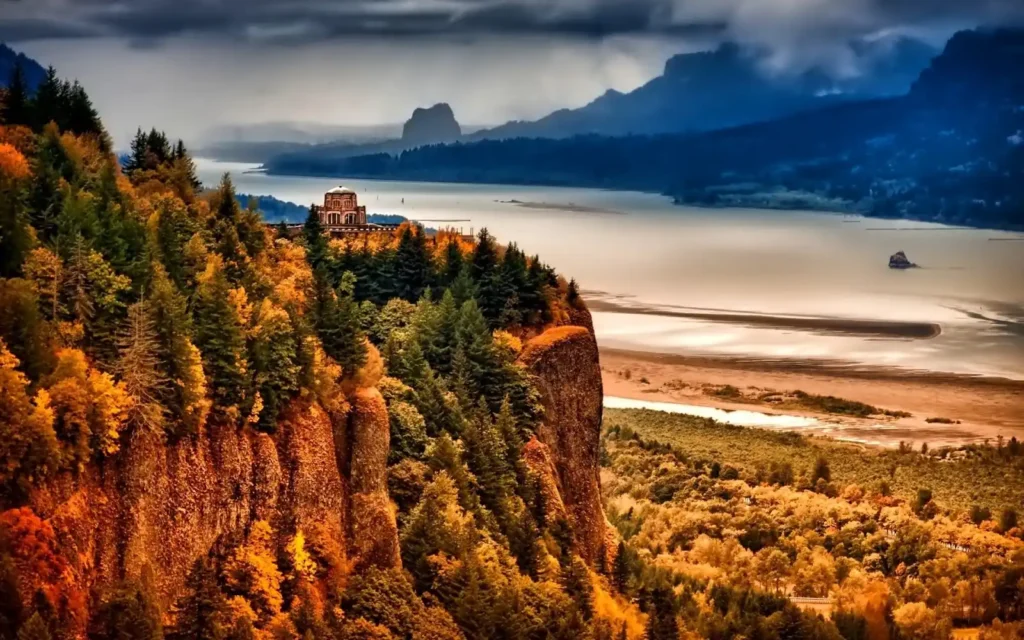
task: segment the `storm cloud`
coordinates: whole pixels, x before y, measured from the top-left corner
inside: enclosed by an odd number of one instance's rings
[[[439,35],[545,35],[584,38],[647,34],[663,36],[716,35],[767,43],[797,39],[844,39],[893,28],[1020,23],[1024,17],[1024,3],[1019,0],[0,0],[0,39],[12,42],[56,38],[119,37],[141,42],[183,35],[203,34],[254,41],[289,43],[361,37],[402,37]]]
[[[854,76],[861,72],[855,41],[910,34],[938,46],[957,29],[1024,23],[1024,0],[0,0],[0,39],[85,84],[118,143],[123,145],[137,126],[159,126],[192,140],[202,140],[211,127],[238,123],[311,122],[362,126],[402,122],[415,107],[449,101],[461,122],[492,126],[510,119],[535,119],[559,108],[581,106],[610,89],[629,92],[658,74],[671,54],[712,48],[722,41],[734,41],[759,54],[767,71],[782,73],[818,68],[836,76]]]

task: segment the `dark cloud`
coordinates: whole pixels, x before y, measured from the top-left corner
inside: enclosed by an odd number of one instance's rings
[[[0,38],[15,42],[46,38],[123,37],[137,41],[152,40],[186,34],[206,34],[228,38],[290,42],[365,36],[482,35],[548,34],[590,38],[640,34],[663,35],[737,34],[755,39],[802,37],[807,32],[845,38],[891,27],[908,27],[939,22],[970,24],[1018,22],[1024,15],[1024,2],[1017,0],[0,0]]]

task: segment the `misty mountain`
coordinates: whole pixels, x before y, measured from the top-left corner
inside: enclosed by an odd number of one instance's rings
[[[499,139],[517,137],[546,137],[559,138],[582,134],[619,135],[685,132],[717,129],[776,118],[800,111],[851,100],[903,94],[937,51],[930,46],[910,38],[884,38],[879,40],[854,42],[851,47],[860,74],[837,79],[815,68],[798,74],[771,74],[764,69],[764,61],[753,52],[727,42],[714,51],[675,55],[667,61],[663,73],[629,94],[611,90],[580,109],[562,109],[534,122],[513,122],[474,134],[470,139]]]
[[[33,90],[42,82],[46,75],[46,69],[35,60],[13,50],[5,44],[0,43],[0,86],[7,86],[15,67],[20,63],[27,85]]]
[[[585,186],[656,191],[672,195],[678,202],[712,205],[828,209],[982,226],[1024,229],[1024,29],[963,31],[954,36],[903,96],[840,104],[771,121],[698,134],[611,137],[591,135],[562,139],[510,139],[425,147],[393,156],[382,154],[352,158],[330,168],[337,175],[424,180]]]
[[[462,131],[450,106],[445,103],[439,103],[427,108],[416,108],[411,117],[404,125],[401,141],[410,148],[423,145],[457,141],[461,137]]]

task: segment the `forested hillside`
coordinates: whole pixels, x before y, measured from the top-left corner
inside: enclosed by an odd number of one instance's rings
[[[541,395],[518,356],[524,340],[586,313],[575,287],[513,246],[500,246],[484,231],[475,239],[404,225],[398,232],[329,242],[312,214],[301,237],[291,241],[263,223],[257,209],[242,209],[227,175],[217,189],[200,193],[188,150],[156,131],[138,134],[122,170],[81,88],[50,78],[31,99],[16,91],[4,94],[0,147],[0,256],[0,551],[0,638],[172,638],[611,637],[641,615],[599,580],[600,565],[581,561],[564,508],[546,503],[520,454],[542,419]]]

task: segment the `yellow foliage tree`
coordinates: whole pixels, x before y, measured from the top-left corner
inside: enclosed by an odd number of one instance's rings
[[[277,566],[273,542],[274,533],[266,521],[261,520],[254,523],[245,544],[238,547],[225,563],[224,576],[228,589],[246,599],[256,613],[261,624],[268,625],[281,611],[283,600],[281,589],[282,574]]]
[[[57,353],[58,361],[55,370],[45,381],[50,397],[55,417],[55,429],[61,442],[66,463],[81,466],[87,462],[91,452],[101,455],[113,455],[120,450],[120,435],[126,423],[126,413],[131,401],[121,385],[115,382],[110,375],[90,367],[84,353],[77,349],[62,349]]]
[[[28,378],[18,370],[19,361],[8,349],[4,341],[0,338],[0,488],[16,480],[26,488],[48,472],[56,468],[58,461],[58,447],[53,425],[54,414],[49,405],[49,394],[44,390],[40,390],[33,403],[28,394]]]

